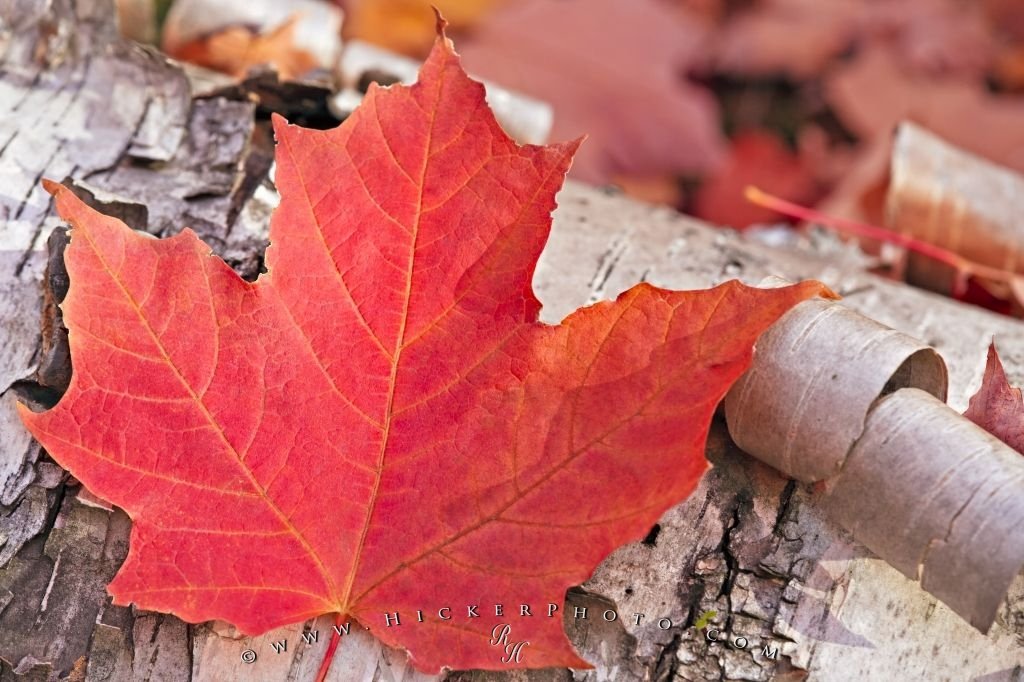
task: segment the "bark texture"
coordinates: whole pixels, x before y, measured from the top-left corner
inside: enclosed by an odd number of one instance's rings
[[[267,176],[272,156],[265,115],[275,103],[308,101],[307,121],[326,123],[325,89],[306,88],[298,99],[265,80],[193,98],[188,79],[175,64],[116,37],[109,0],[0,0],[0,295],[0,682],[64,679],[99,681],[311,680],[326,648],[332,624],[325,618],[246,639],[217,623],[188,625],[173,617],[111,606],[104,587],[125,556],[130,523],[124,514],[90,497],[34,444],[13,413],[14,400],[52,406],[68,383],[70,366],[57,305],[67,287],[60,254],[63,238],[38,180],[71,178],[80,196],[138,228],[163,236],[190,225],[244,276],[253,278],[261,268],[268,216],[277,199]],[[983,636],[824,518],[813,488],[784,478],[736,449],[718,423],[707,448],[714,467],[690,500],[668,512],[644,541],[616,551],[586,584],[570,592],[565,610],[567,632],[596,669],[587,672],[449,673],[449,680],[844,680],[849,679],[1024,680],[1024,585],[1019,580],[988,636]],[[571,183],[560,196],[552,236],[534,279],[547,321],[557,321],[578,306],[614,295],[641,279],[672,288],[702,288],[732,277],[755,283],[767,275],[820,278],[846,296],[847,305],[937,347],[950,363],[950,403],[961,410],[983,373],[986,344],[996,334],[1011,381],[1024,381],[1024,324],[867,275],[854,257],[821,257],[812,245],[774,250],[664,211]],[[383,648],[365,632],[354,632],[341,643],[329,680],[425,681],[401,652]],[[720,640],[712,643],[694,625],[703,615]],[[587,608],[587,618],[573,618],[573,607]],[[246,94],[263,87],[259,105]],[[249,649],[257,656],[252,664],[241,659]],[[285,640],[288,648],[277,654],[273,644]]]

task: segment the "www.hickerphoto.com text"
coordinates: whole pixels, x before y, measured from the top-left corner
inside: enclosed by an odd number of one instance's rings
[[[385,627],[399,627],[436,620],[449,621],[457,618],[470,619],[486,616],[508,619],[523,619],[535,617],[561,617],[559,604],[549,603],[543,608],[537,609],[527,604],[521,604],[515,607],[498,604],[488,607],[477,605],[468,605],[461,609],[449,607],[443,607],[435,611],[416,610],[407,612],[385,612],[380,615],[379,624]],[[618,612],[610,608],[601,612],[592,610],[587,607],[573,606],[573,618],[582,620],[598,618],[608,622],[614,622],[620,618]],[[635,625],[653,622],[659,629],[668,630],[674,625],[671,618],[661,618],[656,621],[647,618],[647,614],[635,612],[627,617]],[[319,630],[310,630],[300,635],[307,645],[319,642]],[[340,635],[350,634],[352,624],[347,622],[340,625],[334,625],[333,630]],[[278,654],[287,651],[287,640],[282,640],[270,643]],[[681,621],[675,625],[686,625]]]
[[[494,604],[493,608],[476,605],[466,605],[465,610],[443,607],[435,611],[386,612],[381,614],[379,624],[385,627],[410,627],[433,620],[449,621],[457,618],[466,619],[489,617],[502,620],[492,629],[491,645],[504,645],[502,650],[505,654],[503,662],[520,661],[525,647],[530,643],[526,641],[509,641],[511,630],[509,623],[525,622],[534,617],[561,617],[559,604],[549,603],[541,610],[526,604],[520,604],[514,609],[502,604]],[[733,649],[746,650],[751,643],[746,636],[723,637],[719,628],[705,628],[705,637],[709,645],[720,643]],[[613,608],[598,612],[587,607],[573,606],[573,618],[577,620],[600,619],[611,623],[621,617]],[[664,630],[671,629],[673,625],[686,626],[686,622],[673,623],[670,618],[650,619],[643,612],[634,612],[627,617],[633,625],[650,624]],[[777,660],[779,649],[772,642],[761,642],[765,647],[759,652],[764,657]],[[300,634],[305,644],[312,645],[319,642],[319,630],[309,630]],[[270,643],[275,652],[281,654],[288,651],[288,641],[283,639]],[[332,626],[332,630],[339,635],[348,635],[351,630],[351,622]],[[247,649],[242,654],[243,663],[254,663],[257,657],[255,650]],[[364,624],[364,629],[370,629],[368,624]]]

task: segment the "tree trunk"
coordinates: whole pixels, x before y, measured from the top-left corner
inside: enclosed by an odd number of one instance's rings
[[[163,236],[190,225],[246,278],[259,273],[275,191],[267,177],[272,151],[265,112],[239,87],[194,99],[183,71],[154,52],[120,41],[113,26],[110,0],[5,0],[0,11],[0,176],[5,180],[0,199],[0,606],[0,682],[71,678],[77,680],[311,680],[327,645],[332,626],[327,617],[246,639],[217,624],[188,625],[171,616],[112,606],[104,588],[126,555],[130,520],[94,498],[42,453],[13,413],[16,399],[41,407],[55,404],[71,373],[57,305],[67,286],[61,259],[62,234],[47,239],[57,224],[39,178],[72,179],[79,195],[137,228]],[[451,680],[669,680],[1024,679],[1024,585],[1019,579],[990,635],[984,636],[822,517],[812,487],[795,484],[737,450],[717,423],[709,440],[708,456],[715,466],[689,500],[668,512],[644,541],[615,551],[584,586],[570,591],[564,611],[567,632],[594,670],[447,674]],[[556,322],[580,305],[613,296],[641,279],[672,288],[703,288],[734,277],[755,283],[767,275],[820,278],[845,296],[846,305],[937,346],[951,366],[951,405],[961,410],[982,376],[987,341],[996,334],[1010,380],[1024,380],[1024,324],[865,274],[851,255],[822,257],[809,245],[776,251],[663,210],[641,205],[606,192],[570,183],[560,195],[553,231],[534,278],[545,321]],[[411,668],[404,653],[381,647],[368,633],[355,631],[341,643],[329,680],[428,680]],[[309,85],[305,98],[282,96],[277,101],[306,101],[288,115],[324,124],[323,91]],[[264,89],[263,106],[272,106],[275,82],[264,78],[246,87]],[[693,626],[703,613],[711,624],[702,631]],[[247,649],[256,654],[255,663],[242,662]],[[288,648],[277,654],[273,643],[285,640]]]

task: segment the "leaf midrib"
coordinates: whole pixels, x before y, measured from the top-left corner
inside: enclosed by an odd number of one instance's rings
[[[356,549],[353,558],[343,597],[340,601],[342,613],[347,615],[351,607],[350,598],[378,497],[394,414],[393,407],[397,381],[397,376],[405,341],[415,268],[416,250],[423,214],[423,204],[432,146],[441,94],[445,80],[447,59],[441,66],[425,142],[423,162],[420,170],[419,191],[415,221],[410,232],[411,240],[408,258],[405,297],[399,332],[396,336],[395,349],[392,355],[391,372],[384,418],[384,427],[376,467],[377,471]]]

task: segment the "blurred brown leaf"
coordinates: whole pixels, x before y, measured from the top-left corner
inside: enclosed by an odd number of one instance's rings
[[[274,64],[283,80],[294,78],[313,68],[334,68],[341,46],[342,11],[334,5],[317,0],[174,0],[167,12],[161,35],[161,46],[167,54],[236,76],[243,76],[250,67],[263,64]]]
[[[206,37],[185,43],[168,51],[172,57],[241,78],[255,65],[272,65],[282,80],[295,79],[316,67],[318,62],[311,54],[297,45],[294,33],[299,16],[295,15],[276,28],[264,34],[258,33],[247,27],[231,26]]]
[[[744,199],[744,191],[747,186],[753,185],[781,198],[801,204],[811,204],[818,198],[818,188],[809,167],[799,155],[790,150],[773,134],[763,131],[745,131],[733,140],[728,157],[722,167],[702,184],[695,198],[694,212],[699,217],[713,223],[742,228],[755,224],[779,222],[778,212],[750,203]]]
[[[827,4],[810,0],[770,0],[751,4],[746,10],[738,12],[725,23],[711,47],[709,60],[713,71],[759,77],[764,76],[784,75],[798,80],[814,76],[822,72],[830,61],[848,48],[856,36],[858,0],[831,0]]]
[[[683,203],[685,196],[681,184],[677,178],[669,175],[639,176],[631,176],[625,175],[612,178],[612,182],[620,188],[625,194],[638,200],[653,204],[680,207]]]
[[[860,40],[861,45],[885,45],[904,69],[924,74],[982,78],[989,67],[994,55],[991,28],[980,4],[953,0],[890,0],[883,2],[859,0],[865,8]]]
[[[434,8],[439,9],[448,22],[450,32],[471,27],[496,6],[502,0],[350,0],[342,2],[346,11],[344,30],[345,37],[357,38],[409,56],[424,57],[429,51],[436,35]]]
[[[552,139],[563,141],[585,133],[590,137],[577,156],[571,175],[590,182],[605,183],[620,175],[643,176],[709,171],[722,159],[723,149],[716,103],[710,92],[687,81],[682,75],[703,49],[709,30],[704,22],[657,0],[636,0],[626,3],[615,0],[529,0],[499,9],[480,23],[461,49],[468,69],[479,75],[551,103],[556,111]]]
[[[1024,170],[1024,97],[990,94],[983,81],[973,79],[929,77],[910,71],[886,48],[866,50],[849,64],[835,70],[826,82],[826,95],[835,112],[848,128],[865,140],[890,136],[899,120],[908,119],[918,123],[959,147],[1019,171]]]
[[[1000,86],[1009,90],[1024,91],[1024,45],[1009,47],[1001,52],[994,65],[993,76]]]
[[[999,33],[1005,36],[1010,40],[1024,42],[1024,4],[1019,0],[980,0],[980,4],[983,8],[991,23]]]
[[[761,0],[749,4],[729,17],[710,48],[709,59],[711,67],[718,72],[760,77],[780,75],[799,80],[822,74],[833,60],[854,46],[872,43],[886,44],[905,67],[932,73],[956,73],[980,76],[992,60],[990,30],[984,14],[978,6],[946,0],[889,0],[882,2],[862,0]]]

